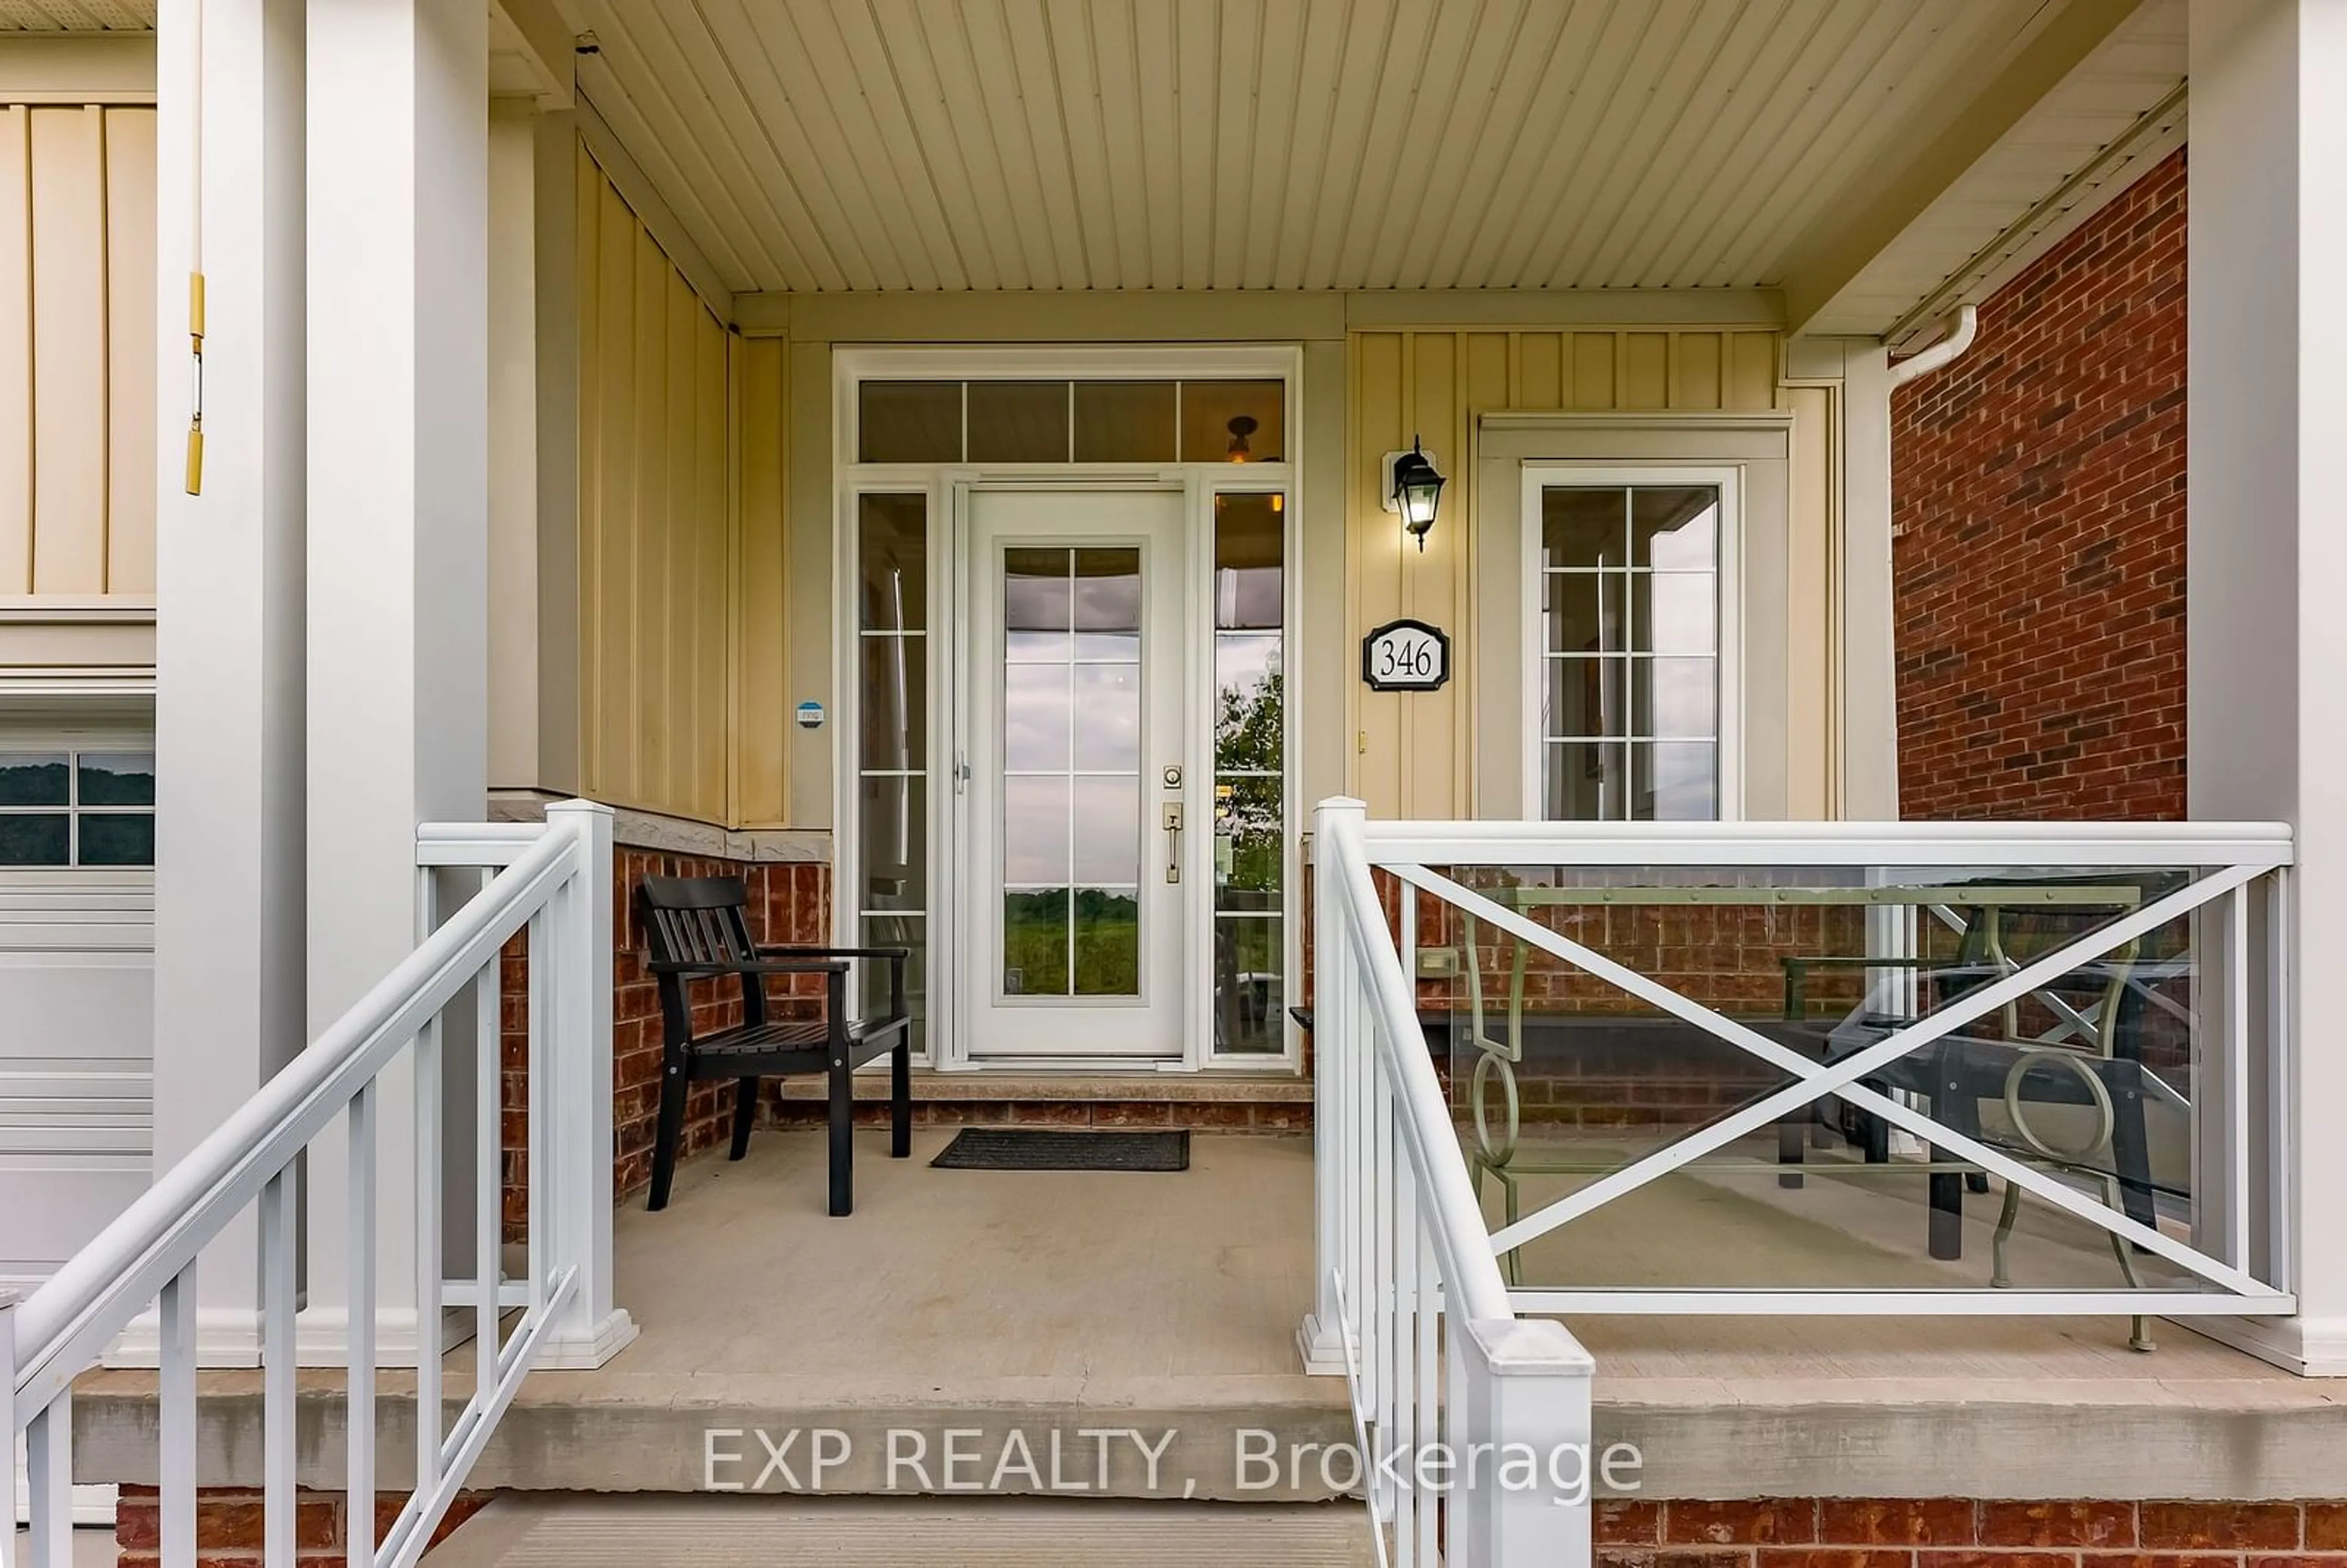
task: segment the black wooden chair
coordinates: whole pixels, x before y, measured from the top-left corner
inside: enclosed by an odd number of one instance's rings
[[[762,1079],[815,1072],[828,1073],[829,1214],[841,1217],[852,1213],[853,1073],[885,1051],[891,1055],[891,1156],[910,1155],[910,1028],[904,983],[908,949],[754,945],[746,921],[747,892],[739,877],[645,877],[635,895],[661,998],[664,1039],[660,1105],[648,1209],[658,1210],[668,1204],[692,1082],[728,1079],[737,1083],[730,1158],[739,1162],[746,1153]],[[692,1031],[692,981],[734,976],[740,988],[742,1022],[698,1035]],[[822,1016],[815,1019],[770,1018],[765,976],[820,974],[826,978]],[[852,959],[887,961],[890,973],[888,1006],[876,1018],[852,1014],[846,995]]]

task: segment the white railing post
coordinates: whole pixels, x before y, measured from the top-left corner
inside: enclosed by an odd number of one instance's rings
[[[1591,1358],[1559,1323],[1540,1319],[1453,1319],[1449,1324],[1456,1383],[1447,1393],[1455,1430],[1454,1450],[1460,1467],[1450,1497],[1449,1561],[1471,1568],[1589,1568],[1592,1560],[1591,1499],[1599,1460],[1591,1442]]]
[[[0,1568],[17,1568],[15,1547],[14,1478],[18,1426],[15,1392],[17,1364],[15,1317],[17,1297],[14,1292],[0,1287],[0,1431],[9,1445],[10,1496],[11,1501],[10,1517],[0,1530]]]
[[[1358,983],[1332,866],[1332,826],[1338,819],[1365,820],[1367,804],[1346,796],[1322,800],[1314,813],[1313,866],[1315,1241],[1314,1301],[1297,1336],[1307,1372],[1318,1375],[1343,1375],[1350,1333],[1336,1292],[1336,1277],[1346,1250],[1348,1187],[1357,1173],[1348,1167],[1351,1151],[1350,1096],[1363,1086],[1358,1067],[1361,1043],[1352,1033],[1358,1012],[1349,1004]]]
[[[27,1568],[72,1568],[72,1486],[71,1467],[73,1398],[69,1386],[48,1402],[30,1413],[26,1429],[30,1500]]]
[[[543,989],[550,1016],[537,1025],[544,1030],[548,1082],[538,1101],[548,1113],[530,1122],[528,1160],[533,1173],[543,1171],[544,1212],[530,1215],[531,1226],[545,1226],[545,1265],[550,1272],[576,1269],[575,1286],[548,1330],[537,1365],[559,1368],[600,1368],[636,1336],[634,1323],[613,1302],[613,1071],[611,1044],[614,898],[611,811],[598,803],[570,800],[547,807],[548,832],[571,835],[576,842],[573,870],[548,904],[550,973]]]

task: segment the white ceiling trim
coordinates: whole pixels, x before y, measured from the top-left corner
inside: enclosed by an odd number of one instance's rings
[[[2188,141],[2188,88],[2181,83],[2168,97],[2140,119],[2136,128],[2048,195],[1887,330],[1885,339],[1895,349],[1902,348],[1962,303],[1984,302]]]
[[[1815,313],[1806,330],[1821,334],[1883,335],[1900,344],[1912,343],[1958,304],[1983,300],[2183,142],[2186,131],[2187,9],[2185,0],[2146,0],[1883,245]]]

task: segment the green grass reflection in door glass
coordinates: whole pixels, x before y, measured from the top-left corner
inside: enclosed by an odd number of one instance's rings
[[[1140,921],[1138,897],[1133,891],[1084,888],[1058,888],[1005,891],[1002,937],[1004,951],[1004,995],[1132,997],[1140,995]]]

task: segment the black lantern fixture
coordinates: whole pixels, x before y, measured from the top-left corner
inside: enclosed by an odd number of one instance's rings
[[[1414,435],[1411,451],[1394,455],[1391,460],[1391,489],[1387,508],[1399,514],[1404,529],[1415,538],[1421,554],[1425,547],[1425,538],[1436,520],[1441,491],[1447,481],[1423,452],[1419,438]]]

